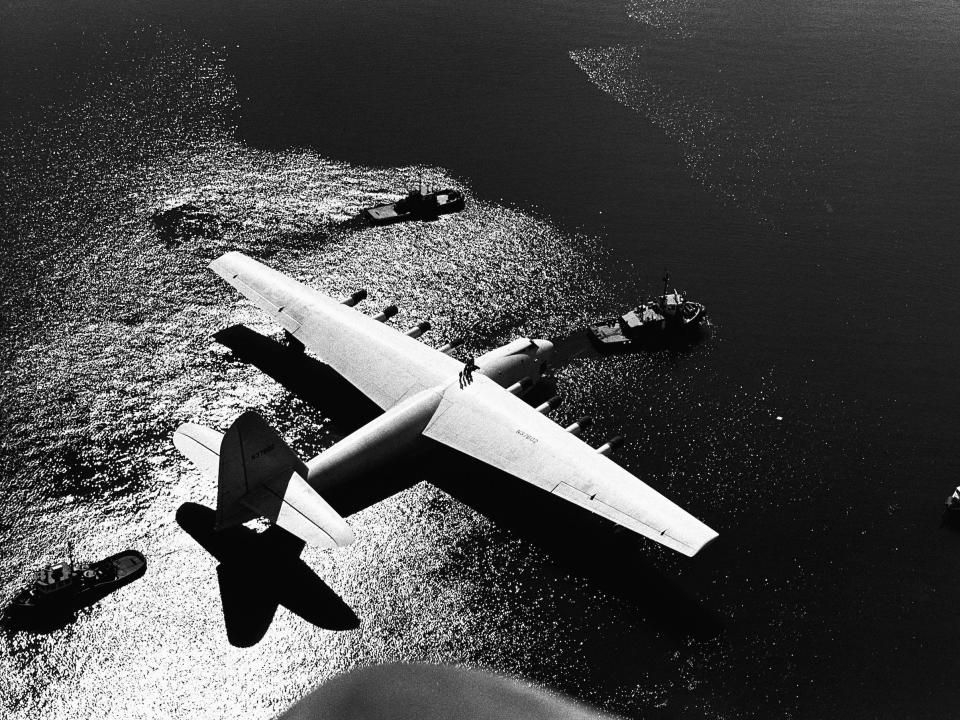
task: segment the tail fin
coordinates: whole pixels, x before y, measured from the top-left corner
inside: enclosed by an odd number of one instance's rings
[[[277,433],[255,412],[249,411],[238,417],[224,435],[220,450],[216,529],[225,529],[251,519],[251,509],[244,504],[244,498],[266,482],[281,477],[285,480],[294,472],[306,479],[308,469]]]
[[[345,521],[305,482],[308,472],[306,466],[276,432],[256,412],[247,412],[236,419],[222,439],[219,449],[218,493],[215,527],[220,530],[237,525],[258,516],[263,516],[310,544],[325,547],[345,546],[354,541],[354,534]],[[180,427],[175,436],[175,445],[196,462],[197,437],[202,437],[205,447],[210,445],[210,431],[205,435],[199,432],[203,427],[188,424]],[[213,464],[208,456],[201,466]]]

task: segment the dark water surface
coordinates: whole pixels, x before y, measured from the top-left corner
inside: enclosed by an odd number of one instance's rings
[[[0,5],[0,221],[3,346],[0,506],[4,601],[71,535],[88,557],[136,546],[151,563],[145,576],[49,634],[5,633],[0,654],[0,705],[10,717],[270,717],[337,672],[383,662],[421,661],[481,667],[529,680],[630,718],[947,717],[954,713],[960,537],[940,525],[939,504],[957,480],[953,422],[960,391],[953,368],[960,346],[953,320],[960,198],[960,8],[949,2],[744,3],[697,0],[514,4],[250,2],[54,3],[35,1]],[[371,308],[398,301],[404,324],[431,317],[433,344],[466,331],[477,352],[520,334],[559,339],[566,360],[555,373],[563,421],[588,412],[599,419],[591,440],[622,432],[630,438],[618,461],[719,530],[722,539],[693,562],[547,513],[510,483],[447,459],[397,474],[411,488],[351,517],[359,542],[346,550],[302,554],[319,579],[296,584],[263,638],[225,622],[221,595],[256,587],[257,566],[221,571],[183,510],[213,503],[215,489],[174,452],[170,433],[188,419],[222,428],[244,409],[258,408],[305,457],[325,448],[362,420],[333,378],[286,388],[250,364],[251,342],[282,365],[288,359],[265,340],[239,333],[247,348],[213,341],[212,334],[241,322],[272,339],[278,330],[204,269],[208,260],[238,248],[334,295],[368,287]],[[715,326],[708,341],[685,352],[597,358],[577,330],[654,290],[664,267],[708,307]],[[465,189],[468,211],[427,224],[364,229],[348,221],[360,208],[400,192],[421,173],[431,182]],[[219,214],[220,224],[205,234],[159,238],[149,215],[185,201]]]

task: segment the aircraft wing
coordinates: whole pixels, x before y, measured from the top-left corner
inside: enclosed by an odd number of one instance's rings
[[[386,325],[238,252],[230,252],[212,262],[210,268],[264,311],[381,408],[386,409],[409,396],[450,380],[463,367],[460,362]]]
[[[717,533],[618,465],[513,395],[483,376],[475,376],[472,384],[461,390],[457,383],[448,387],[432,420],[424,431],[424,435],[550,492],[628,529],[691,557],[717,537]]]

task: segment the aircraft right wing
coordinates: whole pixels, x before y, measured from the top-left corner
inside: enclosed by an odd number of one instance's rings
[[[448,387],[434,416],[423,435],[526,481],[628,529],[691,557],[717,537],[716,532],[612,461],[486,377],[475,376],[473,383],[462,389],[455,383]]]

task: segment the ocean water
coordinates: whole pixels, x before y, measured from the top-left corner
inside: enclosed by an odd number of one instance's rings
[[[272,717],[322,681],[349,669],[389,662],[432,662],[494,670],[619,715],[648,718],[949,717],[954,703],[958,535],[940,523],[941,500],[956,485],[953,284],[958,268],[960,10],[950,2],[766,3],[647,0],[451,6],[445,3],[120,3],[81,1],[66,5],[37,1],[0,5],[0,222],[3,344],[0,504],[4,602],[71,537],[88,558],[136,547],[148,557],[148,573],[67,623],[40,633],[5,630],[0,646],[0,706],[7,717]],[[720,541],[692,561],[546,511],[511,482],[448,458],[397,472],[398,494],[351,516],[359,542],[339,552],[305,551],[290,583],[269,575],[269,552],[225,571],[197,539],[216,490],[173,450],[170,434],[184,420],[224,428],[242,411],[256,408],[306,457],[328,447],[370,414],[334,377],[284,377],[278,330],[204,268],[211,258],[236,248],[336,296],[365,286],[371,311],[397,301],[401,325],[431,319],[427,343],[467,334],[466,351],[481,351],[519,335],[553,338],[562,350],[553,385],[565,399],[557,420],[594,415],[593,442],[621,432],[629,438],[616,460],[720,531]],[[599,358],[585,343],[581,328],[655,291],[664,270],[707,305],[713,326],[706,341],[682,351]],[[434,222],[368,229],[350,220],[361,208],[399,195],[419,178],[467,193],[467,211]],[[265,624],[229,622],[223,606],[273,583],[286,601]],[[197,233],[158,234],[150,215],[187,201],[216,214],[218,221]],[[274,360],[273,378],[250,361],[257,348]]]

